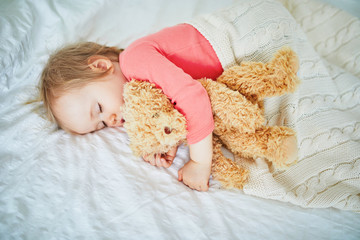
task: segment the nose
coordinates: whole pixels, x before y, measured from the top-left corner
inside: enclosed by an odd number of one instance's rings
[[[117,115],[115,114],[111,114],[109,118],[109,120],[108,125],[112,127],[116,126],[117,124]]]

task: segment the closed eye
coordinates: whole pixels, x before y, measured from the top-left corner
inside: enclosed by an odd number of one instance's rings
[[[99,102],[98,105],[99,113],[102,113],[103,111],[102,106]]]
[[[99,103],[98,102],[98,107],[99,113],[102,113],[103,111],[102,105]],[[105,121],[101,121],[102,125],[103,126],[101,126],[97,129],[101,129],[108,126],[107,125],[105,122]]]

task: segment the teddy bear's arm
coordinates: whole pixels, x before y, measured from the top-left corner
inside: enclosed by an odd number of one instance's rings
[[[294,91],[299,83],[300,82],[296,74],[299,67],[298,58],[295,52],[288,47],[284,47],[276,53],[271,61],[267,63],[255,62],[242,62],[240,66],[235,66],[225,70],[221,76],[216,81],[223,83],[232,89],[238,91],[253,103],[263,100],[266,97],[277,96]]]
[[[235,128],[240,132],[254,132],[257,127],[261,126],[264,122],[264,118],[257,104],[253,104],[237,91],[233,91],[223,84],[209,79],[202,79],[199,80],[207,91],[211,102],[212,110],[214,115],[214,119],[218,119],[222,122],[222,126],[225,126],[230,129]]]

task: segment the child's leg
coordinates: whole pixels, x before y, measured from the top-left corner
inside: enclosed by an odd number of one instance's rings
[[[212,174],[214,179],[221,182],[223,187],[228,188],[235,188],[242,189],[244,185],[247,181],[248,175],[248,170],[239,167],[236,163],[229,159],[224,156],[221,150],[221,144],[219,139],[215,136],[213,136],[213,151]]]
[[[260,101],[266,97],[276,96],[284,94],[284,93],[293,92],[299,83],[296,73],[299,66],[298,59],[295,53],[288,47],[284,47],[275,54],[272,60],[268,63],[242,62],[240,66],[235,66],[228,69],[217,79],[217,81],[223,83],[233,90],[237,90],[244,95],[251,101],[254,103]]]
[[[233,135],[229,134],[225,134],[220,138],[228,148],[234,153],[244,157],[263,157],[274,163],[276,167],[286,167],[297,161],[297,142],[295,132],[291,129],[287,127],[269,126],[263,126],[254,133],[245,134],[235,133]]]

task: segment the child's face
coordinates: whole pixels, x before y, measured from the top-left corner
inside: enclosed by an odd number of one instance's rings
[[[121,107],[124,103],[123,98],[123,87],[126,82],[126,80],[119,67],[115,62],[114,67],[114,71],[108,75],[101,81],[92,82],[79,89],[70,90],[56,100],[53,108],[55,114],[61,125],[61,127],[69,131],[79,134],[83,134],[99,130],[105,127],[115,127],[122,126],[124,121],[122,117]]]

